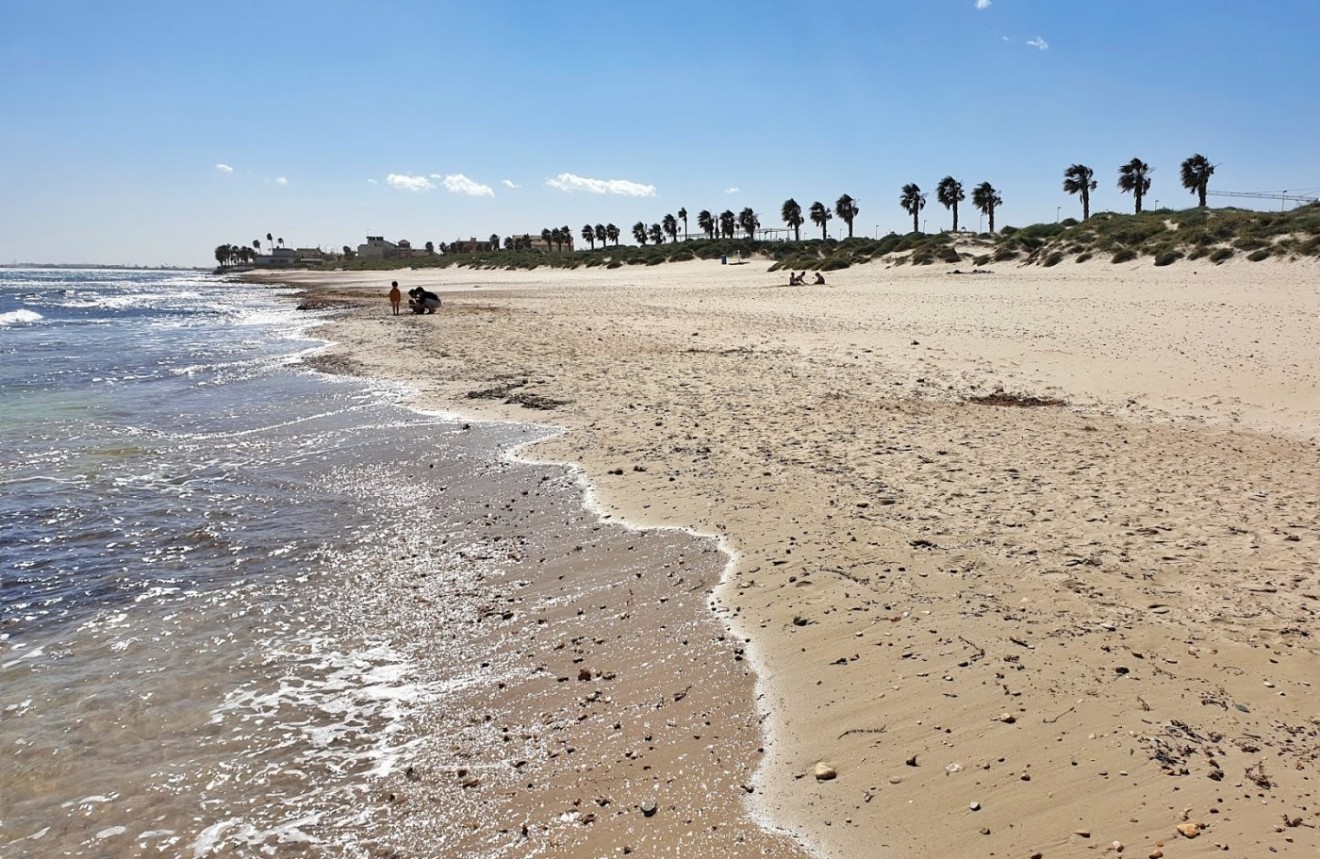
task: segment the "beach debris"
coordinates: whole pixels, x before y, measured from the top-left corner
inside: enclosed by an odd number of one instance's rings
[[[910,767],[915,767],[919,766],[918,761],[918,755],[914,754],[905,760],[905,764]]]
[[[1190,839],[1198,837],[1202,830],[1198,824],[1191,822],[1177,824],[1176,830],[1183,836]]]
[[[658,810],[658,806],[654,800],[646,800],[639,805],[639,809],[644,816],[649,818],[655,815]]]
[[[1120,841],[1115,840],[1111,844],[1111,848],[1117,853],[1121,853],[1125,850],[1125,845]]]
[[[814,776],[819,781],[827,781],[835,779],[838,774],[837,770],[833,765],[823,762],[819,762],[815,765],[814,772]]]
[[[1007,724],[1013,724],[1016,722],[1016,718],[1013,714],[1006,712],[999,714],[998,721]]]
[[[969,810],[975,812],[981,810],[981,804],[977,801],[973,801],[969,803]]]

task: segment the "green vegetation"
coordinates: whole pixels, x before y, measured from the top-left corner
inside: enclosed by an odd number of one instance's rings
[[[675,238],[686,231],[684,220],[667,216],[657,224],[636,223],[632,234],[647,244],[618,245],[618,230],[591,224],[580,227],[581,245],[570,244],[568,229],[548,230],[551,246],[533,249],[515,241],[481,243],[482,250],[419,253],[409,258],[382,260],[349,259],[340,264],[347,270],[377,270],[460,266],[478,269],[618,267],[690,260],[751,259],[769,263],[769,271],[835,270],[867,262],[889,265],[1000,264],[1054,266],[1065,261],[1084,262],[1098,258],[1121,264],[1148,257],[1157,266],[1207,259],[1217,265],[1242,253],[1255,262],[1274,256],[1320,258],[1320,202],[1284,212],[1261,212],[1230,208],[1145,211],[1131,214],[1096,212],[1088,220],[1003,227],[999,233],[892,234],[876,239],[866,237],[764,241],[752,239],[760,220],[749,208],[737,215],[729,210],[717,216],[702,210],[688,242]],[[781,210],[782,221],[797,233],[807,213],[791,198]],[[924,206],[924,195],[914,185],[904,189],[903,207],[916,217]],[[834,213],[822,203],[813,203],[808,214],[823,236]],[[243,257],[239,248],[224,245],[216,251],[228,261]],[[998,194],[990,187],[979,195],[988,210]],[[855,201],[848,199],[841,208],[855,217]]]

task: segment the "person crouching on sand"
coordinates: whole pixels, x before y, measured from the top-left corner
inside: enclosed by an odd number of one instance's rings
[[[411,311],[416,314],[434,314],[441,306],[441,299],[434,293],[418,287],[409,291],[409,303]]]
[[[389,298],[392,309],[392,314],[396,316],[400,314],[402,295],[397,281],[393,281],[389,294]]]

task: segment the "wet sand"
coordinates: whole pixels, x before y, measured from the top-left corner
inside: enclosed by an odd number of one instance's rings
[[[678,617],[703,617],[727,634],[700,658],[701,715],[724,729],[673,731],[652,751],[662,771],[699,768],[721,805],[703,797],[691,814],[594,813],[590,835],[518,854],[602,855],[650,838],[638,855],[727,855],[726,843],[677,844],[693,827],[752,839],[754,819],[772,821],[824,856],[1073,856],[1122,850],[1131,855],[1315,856],[1320,844],[1315,778],[1320,736],[1315,614],[1320,596],[1320,269],[1310,263],[1149,266],[1069,265],[968,275],[874,264],[829,274],[829,286],[788,287],[764,266],[694,262],[641,269],[511,272],[436,271],[279,275],[323,298],[361,306],[328,327],[327,367],[408,380],[421,403],[479,417],[552,423],[568,430],[523,451],[534,459],[579,463],[602,513],[640,525],[672,525],[722,537],[733,556],[720,584],[703,580]],[[682,648],[668,633],[676,618],[625,609],[617,581],[599,611],[616,619],[609,634],[647,642],[657,659],[628,656],[613,671],[658,703],[673,695]],[[580,811],[580,773],[565,760],[560,790],[491,792],[487,808]],[[446,304],[436,316],[391,318],[385,296],[391,278],[440,291]],[[580,682],[550,640],[525,645],[586,696],[597,690],[596,654],[578,654],[593,676]],[[806,855],[774,832],[732,851],[736,855]],[[604,734],[580,740],[595,761],[610,753]],[[590,713],[632,712],[596,697]]]

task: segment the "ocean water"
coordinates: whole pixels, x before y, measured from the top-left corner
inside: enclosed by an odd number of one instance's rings
[[[299,856],[446,855],[439,847],[399,844],[388,786],[414,763],[444,754],[444,725],[466,719],[458,702],[464,689],[492,688],[515,669],[498,661],[504,645],[477,622],[508,594],[511,564],[573,544],[609,542],[596,517],[583,509],[578,479],[565,469],[516,463],[504,454],[541,431],[518,425],[473,425],[404,408],[404,392],[385,383],[326,376],[308,368],[317,313],[299,312],[276,292],[195,273],[0,270],[0,668],[0,857],[97,856]],[[690,542],[669,535],[647,557],[690,548]]]

